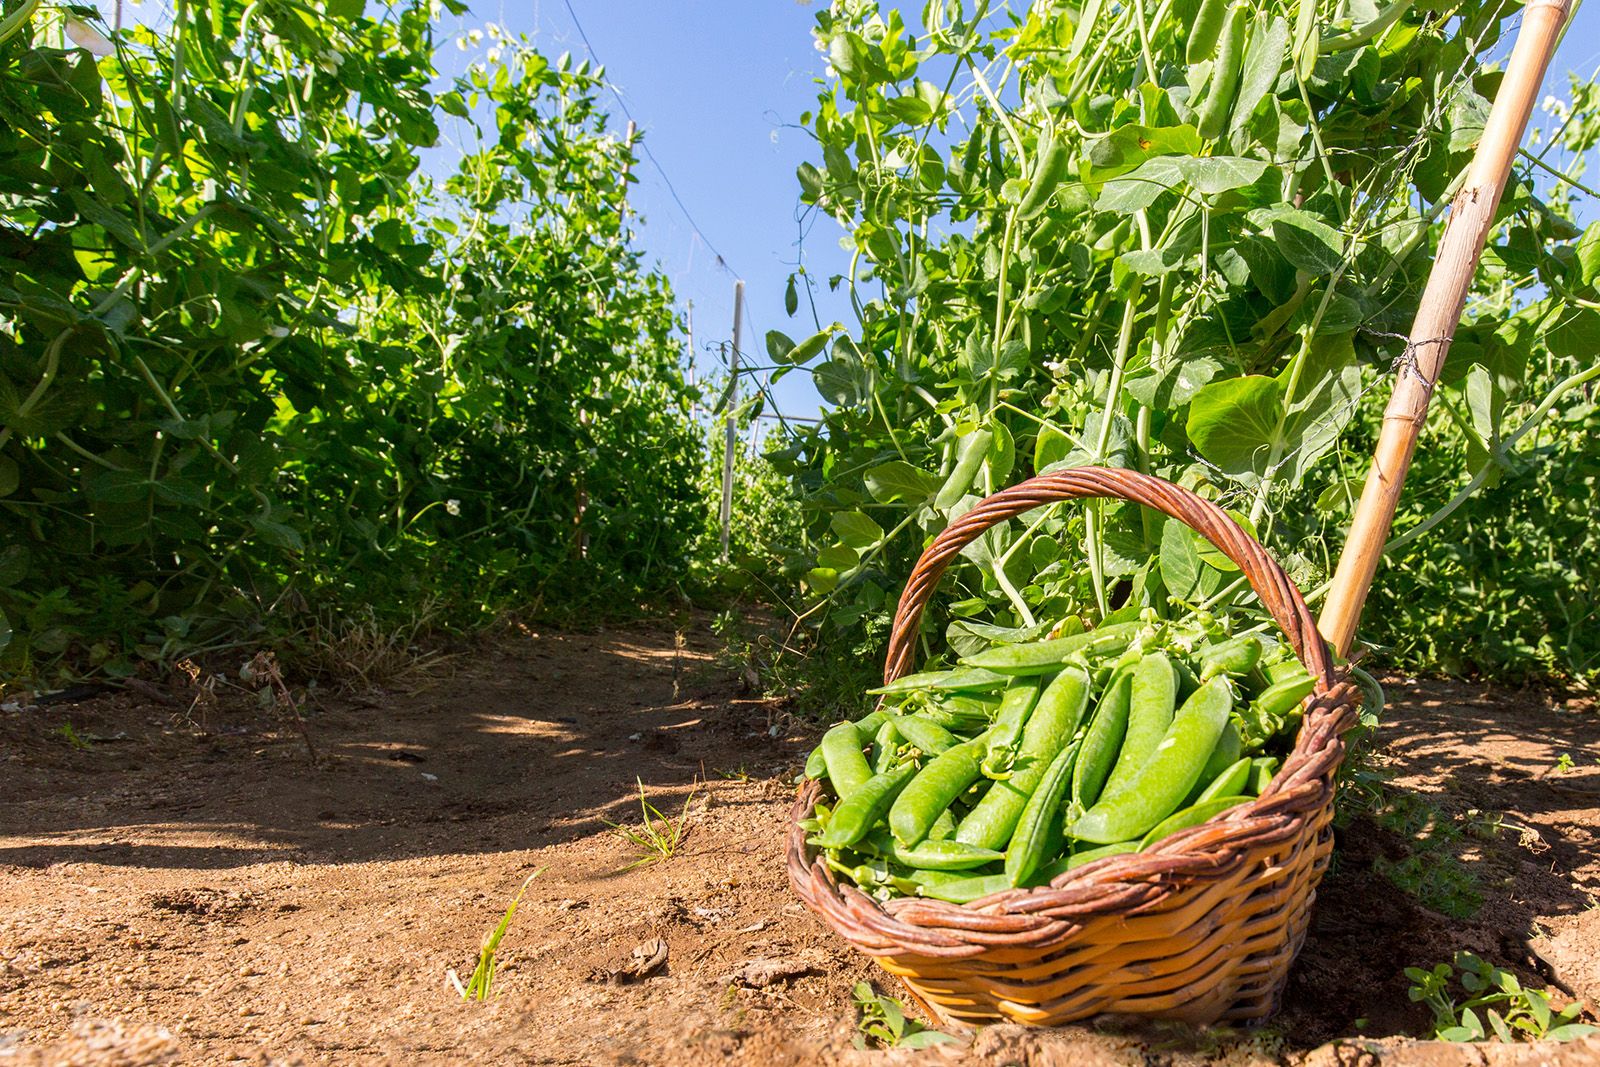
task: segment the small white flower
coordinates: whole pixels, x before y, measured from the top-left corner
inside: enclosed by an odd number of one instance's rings
[[[457,499],[448,499],[445,504],[445,508],[448,514],[452,516],[458,516],[460,513],[460,501]]]

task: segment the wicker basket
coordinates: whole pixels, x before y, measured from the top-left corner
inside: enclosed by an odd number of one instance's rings
[[[952,557],[989,527],[1043,504],[1082,498],[1121,498],[1161,511],[1195,529],[1237,564],[1317,682],[1293,751],[1261,797],[1138,852],[1099,860],[1058,877],[1048,886],[1002,892],[967,905],[902,897],[882,904],[835,876],[818,858],[799,825],[822,795],[819,781],[804,784],[793,807],[786,862],[793,889],[830,927],[903,981],[922,1006],[944,1023],[975,1024],[1006,1020],[1049,1026],[1105,1013],[1145,1015],[1195,1022],[1258,1020],[1275,1010],[1291,963],[1305,937],[1310,908],[1330,854],[1333,777],[1345,751],[1341,735],[1356,719],[1356,689],[1334,674],[1329,653],[1297,588],[1260,545],[1216,506],[1169,482],[1125,470],[1085,467],[1034,478],[985,499],[939,534],[918,561],[899,603],[887,657],[886,682],[909,673],[922,612]]]

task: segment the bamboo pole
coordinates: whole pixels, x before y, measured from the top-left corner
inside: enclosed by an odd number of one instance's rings
[[[1547,68],[1567,18],[1572,0],[1530,0],[1523,12],[1520,32],[1463,186],[1457,193],[1398,369],[1393,395],[1385,411],[1379,442],[1318,626],[1336,653],[1347,656],[1386,541],[1429,403],[1456,329],[1499,202]]]
[[[721,558],[726,562],[729,556],[736,431],[734,412],[738,395],[738,374],[744,289],[744,281],[735,282],[732,337],[729,362],[730,388],[725,426],[725,443],[720,506],[719,511]]]

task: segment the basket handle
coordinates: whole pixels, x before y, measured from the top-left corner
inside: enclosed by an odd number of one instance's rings
[[[926,548],[912,571],[899,602],[891,634],[884,675],[886,685],[911,671],[916,639],[921,615],[949,564],[960,550],[994,525],[1046,504],[1066,500],[1104,498],[1123,499],[1146,506],[1188,525],[1234,562],[1289,640],[1298,658],[1317,679],[1319,692],[1333,685],[1331,653],[1297,587],[1265,549],[1218,506],[1171,482],[1130,470],[1088,466],[1037,476],[989,496],[953,522]]]

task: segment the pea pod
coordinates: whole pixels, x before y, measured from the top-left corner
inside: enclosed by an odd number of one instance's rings
[[[811,779],[819,779],[828,775],[822,745],[818,744],[809,754],[804,771],[805,777]],[[888,715],[887,711],[875,710],[854,723],[859,737],[872,736]]]
[[[1277,719],[1295,710],[1315,690],[1316,679],[1307,672],[1298,676],[1291,676],[1273,684],[1259,694],[1252,703],[1253,710],[1258,714]]]
[[[961,447],[956,464],[935,497],[934,508],[941,510],[947,510],[959,502],[972,484],[974,478],[988,451],[993,438],[991,431],[979,427],[968,435]]]
[[[1136,620],[1106,626],[1079,634],[1028,644],[997,646],[964,658],[962,662],[970,667],[994,671],[1002,674],[1022,676],[1054,672],[1071,659],[1084,658],[1109,658],[1120,654],[1133,642],[1145,624]]]
[[[1130,708],[1132,673],[1130,669],[1117,672],[1108,683],[1089,726],[1075,767],[1071,791],[1073,810],[1082,812],[1096,802],[1109,775],[1126,730]]]
[[[1051,851],[1051,832],[1059,823],[1059,813],[1069,787],[1075,762],[1080,746],[1075,742],[1063,748],[1046,769],[1021,812],[1005,854],[1005,872],[1013,886],[1021,886],[1037,871]]]
[[[1251,758],[1245,757],[1236,760],[1209,781],[1190,804],[1196,804],[1222,797],[1243,795],[1248,787],[1252,768]]]
[[[1035,156],[1035,163],[1029,185],[1017,207],[1015,217],[1019,222],[1031,219],[1042,211],[1064,177],[1072,157],[1067,142],[1057,139],[1052,125],[1046,124],[1040,133]]]
[[[872,777],[872,771],[863,752],[864,742],[856,723],[841,723],[829,729],[822,739],[821,746],[828,776],[836,794],[842,798],[856,791]]]
[[[1149,831],[1139,842],[1138,848],[1143,849],[1157,841],[1178,831],[1202,824],[1221,812],[1248,802],[1254,798],[1242,795],[1224,795],[1200,801],[1169,816]]]
[[[1003,852],[981,848],[952,840],[931,838],[913,846],[901,846],[890,833],[878,832],[866,838],[866,845],[888,860],[914,869],[947,871],[966,870],[1003,860]]]
[[[1200,680],[1205,682],[1220,675],[1242,676],[1254,669],[1262,654],[1262,643],[1256,635],[1248,634],[1200,649],[1197,658],[1201,667]]]
[[[981,769],[986,777],[999,779],[1010,775],[1023,730],[1038,702],[1043,684],[1039,679],[1027,678],[1014,680],[1006,689],[993,727],[989,732],[989,743]]]
[[[984,848],[1002,849],[1011,838],[1030,796],[1035,794],[1054,759],[1067,745],[1077,730],[1088,704],[1089,677],[1082,668],[1068,667],[1044,690],[1024,729],[1016,751],[1015,768],[1010,777],[996,782],[984,797],[961,822],[956,833],[956,840]]]
[[[1220,35],[1220,43],[1208,93],[1198,113],[1196,127],[1200,137],[1205,141],[1215,140],[1223,131],[1235,96],[1244,58],[1246,27],[1246,7],[1241,4],[1236,4],[1228,10]]]
[[[942,726],[919,714],[904,717],[896,722],[899,733],[906,741],[930,756],[940,754],[959,743],[957,738]]]
[[[1066,860],[1066,870],[1072,870],[1103,858],[1137,851],[1140,843],[1129,841],[1098,846],[1072,853]]]
[[[950,809],[946,808],[935,821],[929,831],[927,840],[943,840],[952,838],[957,828],[955,816]]]
[[[969,730],[985,728],[993,718],[998,708],[998,699],[987,699],[961,694],[926,699],[914,710],[916,714],[949,730]]]
[[[916,765],[908,763],[895,770],[873,776],[859,788],[846,794],[836,807],[826,830],[817,843],[826,848],[842,848],[852,846],[866,836],[889,809],[899,794],[917,772]]]
[[[880,726],[873,740],[873,747],[870,762],[875,774],[883,774],[892,768],[899,754],[901,736],[895,720],[891,717],[885,720]]]
[[[1185,61],[1192,66],[1214,56],[1218,39],[1226,17],[1226,0],[1203,0],[1191,26],[1186,45]]]
[[[1105,792],[1116,792],[1136,775],[1165,736],[1173,718],[1177,702],[1178,677],[1171,659],[1160,651],[1144,656],[1133,672],[1128,724],[1120,752],[1104,787]]]
[[[954,747],[936,757],[924,766],[894,800],[888,815],[890,829],[901,844],[914,845],[925,839],[935,822],[954,800],[980,777],[979,763],[987,742],[986,735]]]
[[[915,885],[915,892],[921,896],[956,903],[967,904],[988,896],[1014,888],[1007,874],[979,874],[966,872],[915,871],[904,880]],[[1026,885],[1043,885],[1069,869],[1070,859],[1063,857],[1040,869]]]
[[[877,688],[866,691],[873,695],[888,695],[911,692],[919,689],[938,690],[984,690],[996,688],[1009,681],[1009,676],[992,671],[969,668],[919,673],[905,676]]]
[[[1297,678],[1307,678],[1312,677],[1310,672],[1296,659],[1289,659],[1262,665],[1262,672],[1266,679],[1269,686]]]
[[[1230,683],[1220,677],[1202,685],[1183,705],[1160,744],[1140,772],[1115,794],[1103,794],[1093,807],[1068,827],[1068,834],[1085,841],[1108,844],[1140,837],[1173,812],[1193,788],[1227,724],[1232,702]]]
[[[1186,805],[1196,802],[1204,789],[1237,762],[1243,754],[1243,742],[1236,725],[1231,718],[1200,776],[1199,782],[1186,800]]]
[[[1249,789],[1254,796],[1261,796],[1279,768],[1279,760],[1275,757],[1256,757],[1252,762]]]

